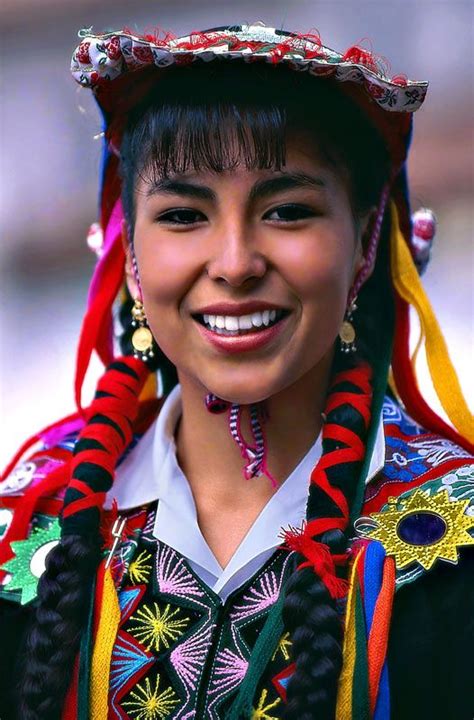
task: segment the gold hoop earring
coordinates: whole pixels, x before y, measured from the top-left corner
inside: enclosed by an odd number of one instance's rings
[[[140,300],[135,299],[131,312],[132,316],[132,327],[136,327],[131,340],[134,351],[134,358],[140,358],[145,362],[154,356],[153,345],[154,340],[153,336],[148,326],[147,320],[143,305]]]
[[[340,351],[344,353],[356,352],[356,334],[353,322],[353,316],[357,308],[356,301],[355,303],[356,298],[353,299],[346,310],[343,322],[339,332],[340,346]]]

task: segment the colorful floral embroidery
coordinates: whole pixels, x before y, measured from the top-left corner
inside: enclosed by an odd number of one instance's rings
[[[112,658],[109,720],[199,720],[224,720],[229,716],[253,660],[253,652],[292,566],[290,554],[279,550],[258,573],[224,603],[196,576],[183,556],[154,537],[155,509],[152,505],[141,525],[144,529],[125,542],[117,555],[123,556],[122,564],[128,567],[118,593],[122,617]],[[365,503],[372,502],[378,511],[383,505],[378,490],[403,497],[400,488],[409,493],[420,483],[432,493],[444,488],[452,498],[465,498],[474,496],[474,466],[466,466],[464,451],[427,433],[418,434],[413,423],[389,399],[384,406],[387,459],[385,472],[368,484]],[[286,700],[286,688],[295,668],[291,662],[291,639],[288,631],[283,631],[276,645],[267,649],[269,661],[255,692],[249,720],[276,720],[281,718]],[[419,576],[409,568],[397,573],[397,587]],[[439,473],[439,467],[445,468],[445,474]]]
[[[280,704],[281,704],[281,699],[277,698],[272,702],[266,704],[268,694],[268,690],[264,689],[261,694],[257,707],[253,709],[252,720],[278,720],[277,716],[271,715],[269,713],[270,710],[272,710]]]
[[[427,439],[416,439],[409,442],[408,444],[429,466],[436,467],[450,460],[466,459],[471,457],[469,453],[449,440],[442,438],[431,438]]]
[[[414,478],[419,476],[426,472],[427,468],[426,464],[417,452],[410,449],[410,445],[402,439],[388,436],[386,439],[387,453],[387,458],[386,465],[384,470],[387,477],[391,479],[396,479],[402,482],[408,482]],[[388,454],[391,450],[391,455]]]
[[[288,661],[290,658],[290,649],[292,645],[289,632],[285,632],[281,637],[279,641],[276,649],[272,656],[272,660],[275,660],[276,656],[280,652],[284,660]]]
[[[387,76],[388,69],[384,63],[367,51],[360,49],[358,53],[341,54],[322,45],[320,41],[315,42],[311,34],[306,37],[300,34],[285,39],[273,28],[256,25],[249,26],[243,25],[179,38],[151,36],[139,37],[126,31],[93,35],[90,28],[81,32],[81,42],[72,56],[71,70],[73,77],[83,86],[94,87],[116,78],[124,73],[148,66],[164,67],[172,65],[188,65],[199,59],[210,61],[228,56],[250,61],[260,58],[269,63],[287,63],[296,70],[305,70],[314,75],[333,75],[338,81],[345,82],[351,81],[360,84],[374,101],[389,111],[412,112],[422,104],[427,88],[427,83],[407,80],[403,84]]]
[[[145,668],[150,667],[154,664],[154,659],[152,655],[142,647],[131,637],[124,634],[119,634],[114,650],[114,654],[111,666],[111,689],[115,690],[128,682],[135,675]]]
[[[388,396],[385,396],[382,413],[383,421],[386,424],[395,424],[403,434],[408,435],[418,434],[425,432],[409,415],[402,411],[400,407],[393,399]]]
[[[159,652],[164,648],[170,648],[170,642],[174,642],[183,632],[189,622],[189,617],[180,617],[180,610],[177,608],[172,610],[171,605],[167,604],[163,611],[157,602],[153,603],[154,609],[146,605],[138,609],[136,615],[130,619],[137,624],[129,629],[131,634],[144,644],[149,651],[152,647],[155,652]]]
[[[142,551],[135,560],[131,562],[128,568],[128,573],[132,584],[143,583],[147,583],[148,581],[149,575],[152,569],[150,562],[152,555],[146,551]]]
[[[244,595],[243,603],[235,608],[231,616],[233,620],[237,620],[249,617],[267,609],[277,601],[280,593],[281,578],[277,578],[275,572],[272,571],[260,578],[257,584],[249,589],[248,593]]]
[[[127,711],[134,720],[163,720],[169,717],[171,712],[179,701],[174,691],[169,687],[160,692],[160,675],[158,674],[155,681],[154,686],[149,678],[145,678],[145,683],[136,685],[136,690],[130,693],[131,700],[123,703],[123,707],[131,708]]]
[[[165,545],[160,545],[157,555],[156,571],[158,584],[160,591],[167,594],[188,597],[192,596],[202,598],[204,594],[200,588],[195,578],[189,571],[186,566],[184,558],[177,555],[176,551]]]
[[[171,662],[176,672],[184,684],[188,686],[192,691],[196,690],[198,679],[204,666],[211,641],[211,627],[206,627],[205,630],[193,635],[173,650],[170,656]]]
[[[229,600],[224,615],[221,601],[196,577],[183,557],[177,552],[154,538],[153,533],[155,513],[151,507],[142,523],[143,530],[135,535],[132,543],[125,541],[128,570],[123,576],[124,585],[118,594],[122,617],[111,663],[110,720],[142,720],[161,719],[160,713],[168,713],[171,720],[189,720],[196,717],[196,713],[211,720],[223,720],[246,674],[254,644],[270,610],[278,598],[290,556],[279,550],[261,571]],[[255,718],[272,718],[279,699],[259,691],[259,700],[255,705]],[[276,673],[289,656],[290,639],[287,632],[281,638],[271,663]]]

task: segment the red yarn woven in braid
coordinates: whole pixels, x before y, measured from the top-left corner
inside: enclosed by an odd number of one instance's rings
[[[101,378],[97,386],[96,397],[87,411],[88,424],[79,435],[76,452],[71,464],[71,480],[67,487],[62,515],[62,523],[63,535],[77,532],[77,514],[94,507],[100,509],[103,504],[106,493],[112,485],[115,468],[119,458],[133,438],[133,423],[138,413],[139,402],[138,398],[149,373],[148,369],[142,361],[131,357],[123,357],[117,359]],[[94,486],[81,478],[81,473],[87,466],[96,466],[96,474],[94,478]],[[80,441],[95,441],[96,447],[83,447],[85,443]]]
[[[321,578],[333,599],[345,595],[347,583],[335,576],[335,564],[342,564],[348,557],[344,555],[334,555],[330,561],[328,546],[315,539],[330,530],[346,530],[349,523],[350,510],[346,496],[341,489],[331,484],[327,471],[345,463],[362,462],[365,454],[365,442],[353,431],[330,421],[324,424],[322,432],[323,444],[327,439],[344,445],[324,453],[311,474],[311,484],[324,492],[341,513],[340,517],[326,517],[308,520],[301,530],[291,529],[285,533],[286,546],[304,556],[307,560],[299,567],[312,567]],[[358,411],[363,421],[366,431],[370,423],[372,392],[370,380],[372,372],[370,366],[363,364],[358,367],[338,373],[331,384],[331,389],[347,383],[356,387],[354,391],[334,391],[330,393],[326,404],[325,413],[327,417],[336,409],[348,404]]]

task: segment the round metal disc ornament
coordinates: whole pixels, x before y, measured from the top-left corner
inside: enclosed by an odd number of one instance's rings
[[[342,341],[347,344],[352,344],[355,340],[356,334],[353,325],[347,321],[343,321],[339,334]]]
[[[148,327],[143,327],[143,326],[136,329],[133,334],[132,339],[132,344],[134,349],[139,352],[144,353],[148,351],[151,347],[153,343],[153,337],[151,332]]]
[[[354,298],[347,309],[341,326],[339,332],[340,348],[343,353],[348,353],[355,352],[356,348],[356,334],[355,329],[352,323],[354,313],[357,309],[356,298]]]

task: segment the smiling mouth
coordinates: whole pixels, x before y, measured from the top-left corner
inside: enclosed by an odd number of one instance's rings
[[[290,310],[274,309],[239,316],[198,314],[193,315],[193,318],[208,330],[219,335],[228,336],[239,336],[259,333],[275,325],[290,314]]]

